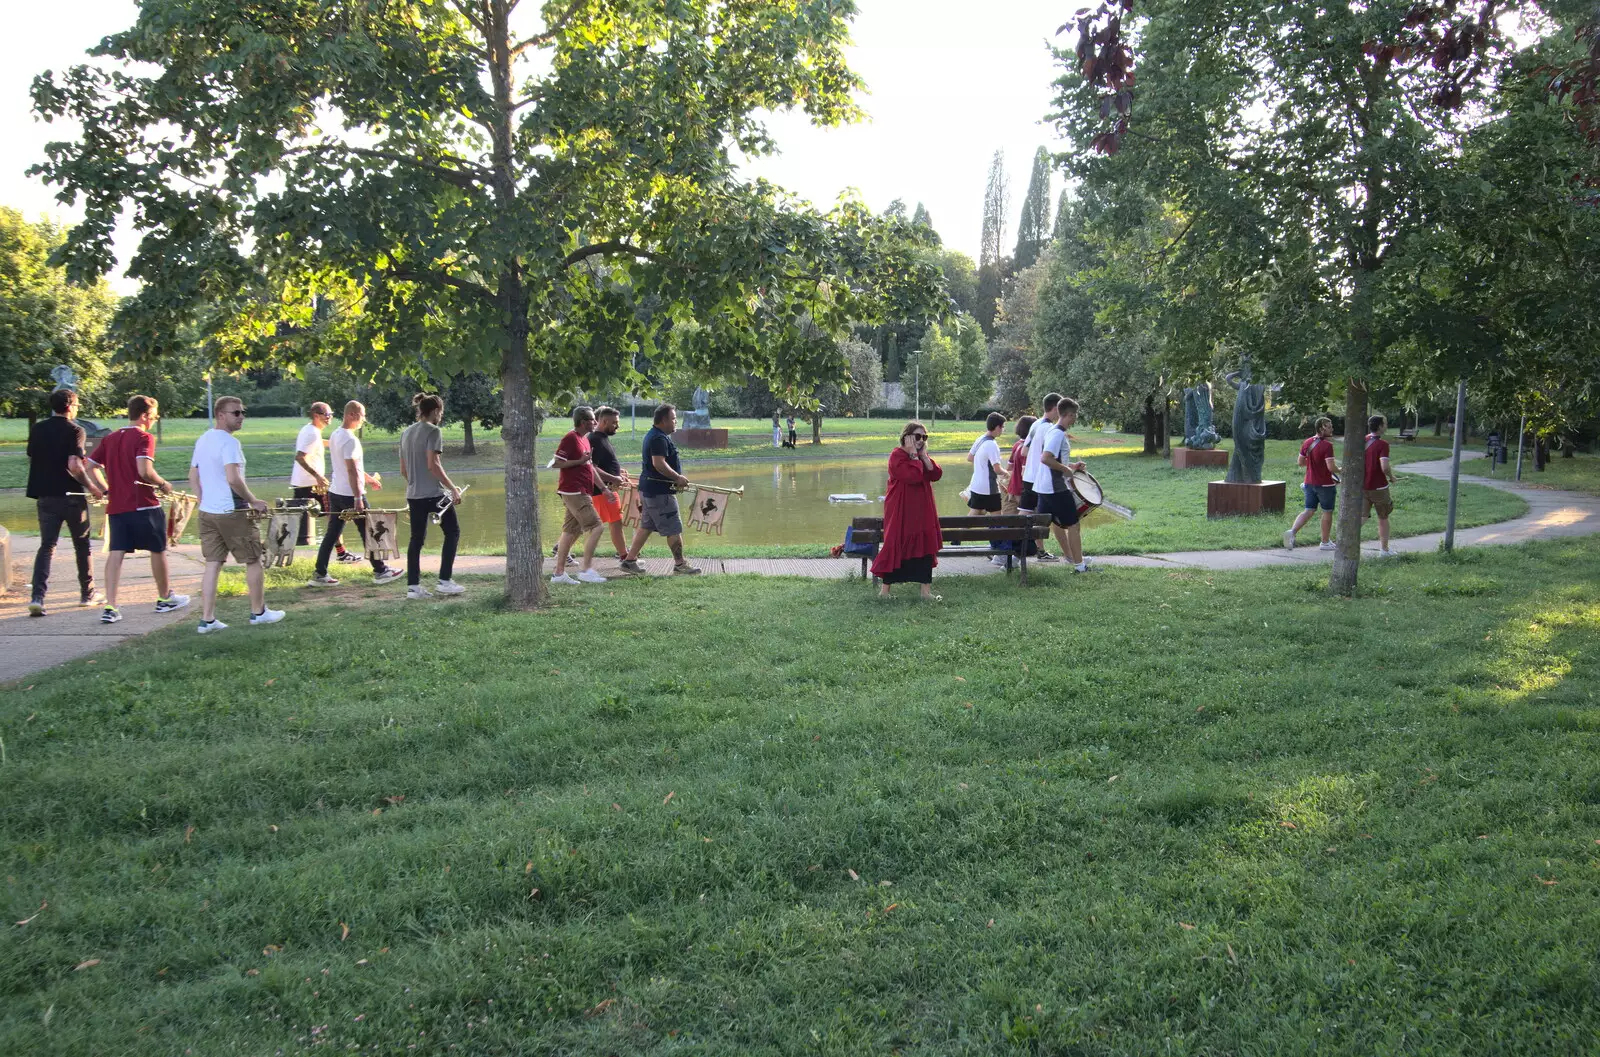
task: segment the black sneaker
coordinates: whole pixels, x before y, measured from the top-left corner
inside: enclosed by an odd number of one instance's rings
[[[641,574],[646,572],[638,560],[632,560],[624,559],[619,562],[619,566],[623,572],[634,574]]]
[[[1034,556],[1034,561],[1050,563],[1060,561],[1060,558],[1052,554],[1042,552]]]
[[[42,597],[34,597],[29,601],[28,610],[30,617],[41,617],[45,615],[44,602]]]
[[[336,559],[339,563],[346,564],[352,564],[361,562],[363,557],[353,552],[347,551],[338,555]]]
[[[101,623],[106,624],[110,624],[122,621],[122,616],[119,610],[115,607],[107,605],[103,609],[101,619]]]

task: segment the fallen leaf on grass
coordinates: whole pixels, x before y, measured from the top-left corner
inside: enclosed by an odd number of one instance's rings
[[[274,678],[270,678],[264,682],[263,686],[269,687],[275,684],[277,680],[274,676]]]
[[[613,810],[619,812],[623,810],[619,804],[614,802],[611,806]]]
[[[341,943],[347,940],[351,930],[347,924],[341,921],[340,923],[341,929]]]
[[[186,828],[184,836],[184,843],[187,844],[191,842],[192,835],[195,831],[195,827],[192,825]]]
[[[616,1000],[611,997],[600,1002],[586,1012],[586,1016],[596,1016],[602,1014],[614,1004]]]
[[[370,964],[369,959],[361,959],[356,962],[356,966],[366,966]]]
[[[859,875],[852,869],[847,868],[846,873],[852,881],[859,881]]]
[[[965,790],[969,789],[968,783],[963,782],[958,784],[958,789],[965,791]]]
[[[1539,880],[1542,885],[1547,886],[1553,886],[1559,883],[1556,879],[1546,879],[1536,874],[1535,875],[1536,880]]]
[[[1108,780],[1108,784],[1116,781],[1121,776],[1117,774],[1113,774]]]
[[[964,677],[957,675],[959,676],[954,676],[955,681],[965,683],[966,679]]]
[[[1225,944],[1225,947],[1229,961],[1236,965],[1238,964],[1238,959],[1233,949],[1230,944]]]
[[[533,864],[531,860],[525,864],[525,875],[530,874],[533,868]]]
[[[1191,931],[1195,930],[1196,926],[1192,924],[1180,921],[1179,923],[1180,927],[1187,931]]]
[[[898,903],[892,903],[884,909],[883,913],[887,915],[897,909],[899,905]]]
[[[675,796],[675,792],[671,791],[664,797],[662,803],[664,805],[671,801]]]
[[[821,742],[821,736],[822,735],[818,734],[813,736],[812,741],[815,742]]]
[[[382,808],[378,808],[371,811],[372,815],[377,816],[382,814]]]
[[[815,864],[807,867],[807,872],[814,872],[818,871],[822,868],[820,864]]]
[[[963,708],[969,710],[973,709],[973,702],[968,701],[963,703]]]
[[[882,880],[878,883],[880,887],[887,887],[892,886],[893,882],[888,880]]]
[[[268,944],[262,951],[263,955],[270,957],[275,955],[283,949],[281,945],[272,945]]]
[[[274,824],[268,826],[270,832],[279,832],[279,827]]]
[[[404,794],[400,794],[384,797],[383,801],[391,805],[397,805],[403,802],[406,798]]]
[[[246,971],[246,976],[259,976],[260,972],[258,969],[252,968]]]
[[[1293,829],[1297,829],[1296,824],[1291,821],[1284,820],[1279,822],[1279,826],[1282,828]]]
[[[96,966],[100,964],[102,959],[94,958],[82,961],[74,967],[74,971],[77,971]]]
[[[992,918],[987,921],[987,928],[993,928],[995,924],[995,919]]]
[[[42,901],[39,910],[27,918],[14,922],[18,926],[26,926],[38,917],[48,906],[48,901]]]
[[[529,894],[526,898],[531,901],[539,899],[541,892],[539,888],[536,887],[531,889]]]

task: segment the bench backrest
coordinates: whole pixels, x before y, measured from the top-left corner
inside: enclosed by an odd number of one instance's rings
[[[1022,515],[962,516],[939,517],[938,521],[942,539],[946,542],[968,542],[998,540],[1044,539],[1048,536],[1051,517],[1047,514]],[[862,517],[851,520],[852,541],[864,544],[881,544],[883,540],[883,517]]]

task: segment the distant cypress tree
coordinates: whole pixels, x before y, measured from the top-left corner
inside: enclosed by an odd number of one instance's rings
[[[1004,167],[1004,151],[997,149],[992,159],[985,191],[979,267],[978,298],[978,320],[986,335],[992,335],[996,306],[1002,292],[1004,279],[1009,272],[1009,261],[1003,256],[1009,198],[1009,189]]]
[[[931,216],[923,203],[919,201],[916,206],[912,218],[912,223],[923,230],[926,237],[936,246],[943,244],[932,223]]]
[[[1064,188],[1059,197],[1056,208],[1056,213],[1052,233],[1052,241],[1060,239],[1064,233],[1066,222],[1071,210],[1072,202],[1070,188]]]
[[[1051,216],[1050,189],[1053,161],[1047,148],[1041,147],[1035,153],[1029,184],[1021,209],[1016,247],[1013,258],[1014,271],[1024,270],[1035,262],[1051,236]]]

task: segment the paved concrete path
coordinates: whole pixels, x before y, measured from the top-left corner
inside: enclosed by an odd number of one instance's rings
[[[70,544],[58,544],[52,579],[55,586],[45,619],[28,618],[25,592],[0,597],[0,683],[10,682],[62,662],[80,658],[174,622],[196,622],[202,563],[197,545],[185,544],[169,550],[173,590],[196,597],[191,608],[160,617],[152,611],[156,594],[146,557],[126,561],[119,604],[125,620],[115,625],[100,625],[98,608],[81,609],[76,606],[77,588]],[[1530,506],[1523,516],[1498,524],[1456,531],[1458,546],[1497,545],[1600,533],[1600,498],[1500,479],[1463,474],[1461,480],[1519,494]],[[1330,561],[1333,554],[1316,549],[1314,527],[1305,535],[1312,547],[1295,549],[1197,551],[1096,558],[1096,565],[1224,570],[1297,565],[1308,566]],[[859,573],[859,560],[838,558],[743,559],[695,558],[705,574],[740,574],[846,579]],[[1001,571],[982,557],[940,559],[939,575],[998,575]],[[37,538],[13,536],[14,583],[27,584]],[[499,556],[461,556],[456,563],[459,574],[504,575],[504,558]],[[1405,553],[1436,551],[1442,532],[1394,540],[1391,549]],[[1402,473],[1448,479],[1449,461],[1442,460],[1404,464]],[[333,574],[352,582],[366,581],[365,566],[334,567]],[[643,564],[652,575],[671,575],[668,559],[646,559]],[[595,567],[605,576],[622,576],[614,558],[600,558]],[[244,608],[232,598],[221,605],[229,618]],[[1368,557],[1377,553],[1375,541],[1362,546]],[[403,595],[403,580],[385,588]],[[437,561],[436,549],[427,555],[428,569]],[[1483,457],[1476,453],[1464,453],[1464,459]],[[1404,484],[1398,494],[1403,512]]]

